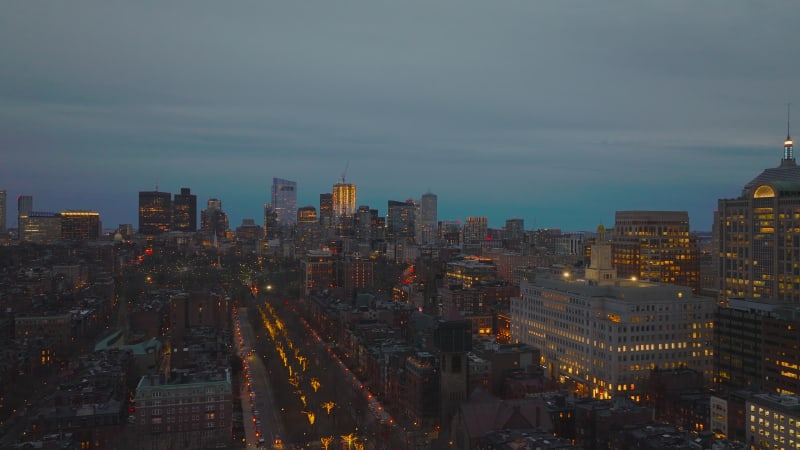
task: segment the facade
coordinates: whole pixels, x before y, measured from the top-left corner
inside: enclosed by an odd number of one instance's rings
[[[757,394],[749,398],[746,403],[746,440],[751,444],[750,448],[765,449],[795,449],[800,447],[800,402],[797,397],[792,396],[769,394]]]
[[[167,192],[151,191],[139,191],[139,215],[138,232],[142,234],[149,235],[157,234],[170,231],[172,223],[172,198],[171,194]]]
[[[172,230],[176,231],[193,232],[197,231],[197,199],[196,195],[192,194],[189,188],[181,188],[180,194],[175,194],[173,202],[173,226]]]
[[[434,194],[429,192],[422,195],[419,204],[419,217],[417,221],[417,226],[415,230],[417,243],[424,245],[434,242],[437,236],[438,230],[438,197]]]
[[[793,154],[793,142],[787,132],[783,156],[778,167],[766,169],[745,185],[739,197],[731,199],[720,199],[714,228],[715,240],[719,245],[717,256],[719,275],[720,300],[724,302],[732,298],[771,299],[790,304],[800,304],[800,262],[797,255],[800,250],[800,171]]]
[[[225,237],[229,228],[229,220],[227,215],[222,209],[222,204],[221,200],[214,198],[207,200],[207,208],[201,212],[201,230],[221,238]]]
[[[800,395],[800,307],[750,299],[731,299],[727,304],[719,306],[716,313],[714,336],[715,382],[719,390],[748,389],[795,396]]]
[[[280,237],[280,232],[278,215],[276,211],[271,204],[264,204],[264,237],[267,239],[276,239]]]
[[[304,288],[303,291],[306,296],[315,291],[321,291],[328,288],[331,284],[335,282],[335,273],[334,275],[335,262],[331,251],[313,250],[308,252],[301,264],[301,268]]]
[[[355,184],[343,183],[338,183],[333,186],[332,200],[333,220],[335,224],[338,224],[341,217],[348,217],[353,216],[356,210],[356,200],[357,190]]]
[[[320,193],[319,210],[319,222],[323,229],[332,229],[334,224],[333,213],[333,193]]]
[[[271,204],[274,209],[277,216],[278,225],[283,228],[286,227],[288,228],[297,223],[297,182],[278,178],[273,178],[273,183],[271,189]]]
[[[488,233],[488,217],[467,217],[466,221],[463,228],[463,241],[465,244],[479,242],[486,240]]]
[[[711,379],[713,358],[712,339],[714,298],[694,296],[688,287],[617,279],[608,263],[610,251],[609,245],[597,245],[592,252],[592,260],[585,279],[541,273],[531,280],[521,282],[521,297],[510,299],[511,329],[511,342],[522,342],[541,349],[543,360],[551,377],[573,380],[585,394],[598,398],[609,398],[620,393],[640,400],[652,368],[670,369],[686,367],[702,372],[707,381]]]
[[[61,239],[62,233],[61,216],[57,213],[32,211],[20,217],[20,226],[19,233],[22,240],[27,242],[48,243]]]
[[[445,285],[450,286],[455,285],[467,289],[472,287],[480,282],[492,282],[497,280],[497,268],[491,260],[484,260],[467,259],[449,262],[448,261],[445,274]]]
[[[142,440],[161,443],[167,448],[169,444],[183,448],[206,448],[215,443],[230,443],[232,430],[233,400],[231,378],[229,370],[209,370],[202,372],[183,372],[164,375],[146,376],[141,379],[135,393],[135,421],[137,433]]]
[[[297,223],[307,225],[311,224],[315,224],[318,222],[317,211],[314,206],[309,205],[299,208],[297,212]]]
[[[387,226],[387,233],[389,237],[396,240],[403,239],[412,239],[415,235],[415,220],[416,206],[413,200],[408,200],[404,202],[388,200],[388,211],[386,224]]]
[[[95,240],[101,235],[101,223],[99,213],[94,211],[66,211],[60,213],[61,225],[61,238],[67,240]]]
[[[18,238],[20,241],[24,240],[24,223],[28,216],[33,210],[33,197],[29,195],[20,195],[18,198],[18,206],[17,204],[18,211],[17,218]]]
[[[640,280],[665,283],[671,283],[690,287],[696,291],[699,287],[699,252],[695,237],[691,234],[688,213],[684,211],[616,211],[613,241],[613,251],[614,265],[620,278],[635,277]]]

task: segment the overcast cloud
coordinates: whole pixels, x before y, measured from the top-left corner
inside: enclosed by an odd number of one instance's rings
[[[779,165],[786,128],[786,103],[800,99],[800,2],[692,1],[688,2],[464,1],[10,2],[0,3],[0,189],[8,190],[10,224],[16,212],[16,195],[33,194],[35,210],[98,209],[106,227],[137,222],[137,191],[155,189],[172,192],[189,186],[203,205],[209,197],[220,198],[235,227],[247,216],[260,222],[273,176],[298,181],[299,205],[318,204],[318,194],[329,191],[347,166],[347,181],[357,184],[359,201],[386,214],[386,201],[418,198],[429,190],[439,196],[440,220],[488,215],[491,226],[500,227],[508,217],[524,217],[527,228],[556,227],[575,231],[613,224],[614,211],[631,209],[688,210],[694,230],[709,230],[718,199],[738,196],[743,185],[765,168]]]

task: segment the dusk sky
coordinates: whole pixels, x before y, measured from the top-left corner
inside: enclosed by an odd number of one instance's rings
[[[346,181],[358,185],[358,201],[386,214],[386,200],[418,199],[428,190],[438,195],[440,221],[488,215],[490,227],[501,227],[507,218],[523,217],[527,229],[594,230],[598,224],[612,226],[615,210],[687,210],[693,230],[710,230],[718,199],[738,197],[743,186],[763,169],[779,165],[787,122],[787,103],[795,102],[796,134],[800,139],[800,1],[707,1],[617,2],[573,1],[334,1],[49,2],[7,1],[0,5],[0,186],[8,192],[8,224],[15,222],[17,195],[33,194],[35,211],[99,210],[105,229],[137,221],[138,191],[155,189],[173,193],[190,186],[202,210],[208,198],[221,198],[233,229],[246,217],[261,223],[273,176],[298,181],[298,206],[318,205],[319,193],[329,192],[347,166]]]

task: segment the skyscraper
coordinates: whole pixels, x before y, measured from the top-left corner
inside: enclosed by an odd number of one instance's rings
[[[0,233],[6,233],[6,222],[7,194],[5,190],[0,190]]]
[[[18,225],[17,223],[18,231],[18,240],[24,240],[24,231],[26,223],[25,223],[33,209],[33,197],[29,195],[20,195],[18,198]]]
[[[139,191],[139,224],[138,232],[147,235],[151,235],[169,231],[172,223],[172,209],[171,194],[167,192],[151,191]]]
[[[264,204],[264,223],[263,227],[264,233],[264,237],[267,239],[276,239],[280,237],[280,230],[278,220],[278,215],[276,210],[269,204]]]
[[[438,198],[435,194],[429,192],[422,195],[420,200],[419,217],[416,229],[417,237],[417,242],[421,244],[427,244],[433,242],[437,236],[438,230],[437,206]]]
[[[790,136],[787,123],[787,135],[784,145],[783,157],[778,167],[766,169],[745,185],[740,196],[733,199],[720,199],[714,227],[715,239],[719,244],[719,272],[720,300],[726,301],[732,298],[771,299],[788,304],[800,304],[800,199],[800,171],[793,154],[793,142]]]
[[[173,230],[178,231],[193,232],[197,231],[197,196],[191,193],[189,188],[181,188],[180,194],[175,194],[173,201]]]
[[[296,182],[273,177],[273,182],[271,190],[271,204],[277,216],[277,222],[280,227],[290,227],[296,224],[297,214],[297,199]]]
[[[319,220],[320,224],[323,229],[332,229],[334,221],[333,218],[333,197],[332,193],[320,193],[319,208]]]
[[[636,277],[641,280],[676,284],[689,287],[696,291],[699,287],[699,253],[695,237],[691,234],[688,213],[684,211],[616,211],[613,242],[613,263],[620,278]]]
[[[389,200],[388,203],[387,226],[387,233],[390,238],[398,240],[412,238],[415,236],[415,214],[416,206],[413,200],[410,199],[404,202]]]
[[[338,183],[333,186],[333,216],[334,222],[338,224],[341,217],[346,217],[353,216],[356,210],[356,200],[357,190],[355,184],[343,183]]]

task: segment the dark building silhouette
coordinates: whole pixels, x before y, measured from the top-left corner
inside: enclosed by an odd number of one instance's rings
[[[191,193],[189,188],[181,188],[180,194],[175,194],[173,202],[173,230],[178,231],[193,232],[197,231],[197,196]]]

